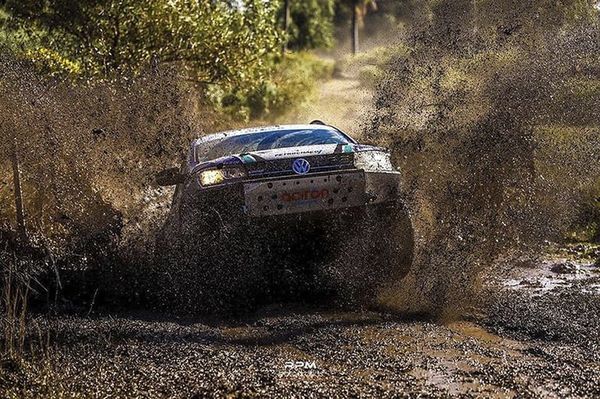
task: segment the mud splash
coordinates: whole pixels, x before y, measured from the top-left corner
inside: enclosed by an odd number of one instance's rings
[[[600,55],[598,28],[573,29],[564,35],[546,34],[535,49],[519,41],[482,46],[477,35],[465,34],[458,49],[436,30],[415,31],[409,52],[391,62],[374,98],[374,107],[362,137],[391,148],[403,174],[405,203],[410,209],[417,234],[417,257],[411,274],[401,281],[392,282],[380,296],[382,306],[405,312],[428,312],[450,318],[477,302],[481,280],[488,277],[497,258],[537,251],[548,240],[559,240],[570,225],[591,215],[589,203],[600,175],[597,105],[600,101],[600,92],[595,84],[600,72],[594,62]],[[167,209],[170,192],[152,187],[152,174],[179,159],[193,136],[222,128],[227,121],[219,120],[197,99],[197,92],[179,79],[176,71],[150,71],[139,78],[99,83],[45,81],[29,66],[19,62],[6,52],[0,58],[0,100],[2,185],[10,187],[9,164],[15,142],[23,173],[28,226],[35,241],[65,269],[78,269],[94,266],[83,281],[75,281],[73,294],[85,303],[94,300],[98,287],[118,304],[145,303],[153,288],[149,281],[154,230]],[[8,188],[0,194],[0,224],[8,227],[14,218],[12,194]]]
[[[197,89],[186,84],[175,70],[150,70],[136,78],[121,77],[118,81],[70,82],[47,79],[32,66],[15,58],[10,52],[4,51],[0,53],[0,171],[0,239],[3,251],[28,257],[35,250],[46,271],[35,278],[43,283],[36,291],[52,298],[54,289],[61,289],[64,296],[86,307],[105,296],[115,303],[126,304],[140,301],[144,290],[147,269],[152,256],[153,236],[166,211],[171,191],[157,188],[154,183],[155,173],[184,159],[183,152],[196,135],[218,129],[218,123],[213,113],[198,100]],[[15,211],[11,162],[16,152],[22,179],[22,191],[29,242],[24,248],[14,242]]]
[[[596,84],[600,72],[591,60],[600,56],[600,30],[593,26],[570,28],[559,35],[554,31],[536,32],[535,38],[521,35],[521,40],[493,44],[485,43],[486,37],[467,30],[444,35],[446,24],[439,22],[414,35],[411,54],[394,59],[377,91],[374,111],[364,129],[365,136],[394,150],[395,158],[403,173],[406,201],[412,212],[419,243],[414,273],[382,294],[383,305],[403,311],[423,311],[451,315],[480,302],[481,280],[494,273],[494,264],[501,257],[515,257],[538,252],[549,241],[561,241],[566,231],[580,221],[593,219],[594,188],[600,179],[600,153],[599,118],[595,110],[600,102],[600,92]]]

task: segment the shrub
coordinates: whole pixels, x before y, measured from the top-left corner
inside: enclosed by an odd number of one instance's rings
[[[225,91],[213,88],[213,101],[217,100],[222,110],[238,119],[272,119],[281,114],[300,106],[309,99],[314,92],[318,82],[331,76],[333,72],[333,62],[325,61],[308,52],[288,53],[278,62],[271,78],[261,81],[256,88],[247,89],[240,87],[232,91]]]

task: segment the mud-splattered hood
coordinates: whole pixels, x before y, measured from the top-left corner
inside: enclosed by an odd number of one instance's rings
[[[352,143],[350,144],[335,144],[313,145],[296,147],[282,148],[255,151],[226,156],[207,161],[200,162],[190,159],[190,170],[193,172],[207,168],[226,165],[247,164],[251,164],[257,162],[272,161],[297,158],[327,155],[339,153],[351,153],[367,151],[385,151],[385,149],[369,145],[356,144]]]

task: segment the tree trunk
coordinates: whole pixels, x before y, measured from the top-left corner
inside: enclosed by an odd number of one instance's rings
[[[359,52],[359,38],[358,9],[358,5],[353,1],[352,12],[351,30],[352,40],[352,54],[355,55]]]
[[[292,0],[285,0],[284,3],[284,32],[286,36],[284,40],[284,48],[283,46],[284,51],[287,50],[288,46],[288,40],[287,35],[289,30],[290,18],[290,1]]]
[[[12,165],[13,171],[13,178],[15,202],[16,210],[17,232],[20,239],[24,242],[27,240],[23,202],[21,182],[20,168],[18,154],[17,138],[15,136],[13,143]]]

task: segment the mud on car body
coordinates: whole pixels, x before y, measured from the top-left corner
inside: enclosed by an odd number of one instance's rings
[[[255,275],[255,284],[266,283],[268,292],[291,288],[273,276],[292,275],[293,288],[318,279],[317,285],[345,285],[345,291],[371,295],[372,289],[393,278],[401,277],[408,271],[412,259],[413,237],[408,213],[400,200],[400,174],[392,165],[389,152],[382,148],[360,144],[337,128],[319,123],[307,125],[285,125],[228,131],[202,137],[192,142],[187,159],[181,168],[167,169],[156,176],[159,185],[176,185],[171,209],[157,241],[157,252],[165,268],[184,268],[190,273],[221,281],[227,277]],[[347,273],[363,275],[354,288],[344,280]]]

